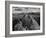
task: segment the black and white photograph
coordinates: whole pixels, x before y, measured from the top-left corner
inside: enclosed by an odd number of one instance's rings
[[[14,5],[16,4],[11,4],[10,7],[10,34],[16,34],[20,33],[18,34],[27,33],[40,33],[44,30],[42,30],[43,28],[43,24],[41,23],[43,23],[42,19],[43,21],[42,17],[43,19],[42,14],[43,16],[42,7],[43,6],[33,5],[20,5],[18,4]]]
[[[40,30],[40,8],[36,8],[28,7],[12,7],[12,31],[21,31],[34,30]]]

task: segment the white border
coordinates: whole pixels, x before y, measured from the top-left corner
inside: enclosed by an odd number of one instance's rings
[[[22,5],[10,4],[10,34],[20,34],[31,33],[31,34],[34,33],[42,33],[43,31],[43,7],[42,6],[34,5]],[[13,5],[15,7],[29,7],[40,8],[40,30],[36,30],[28,31],[12,31],[12,9]]]

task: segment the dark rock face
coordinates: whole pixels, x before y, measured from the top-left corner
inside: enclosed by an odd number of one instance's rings
[[[12,23],[14,24],[12,25],[13,27],[12,28],[13,28],[13,31],[22,31],[22,30],[37,30],[34,28],[35,25],[34,25],[33,20],[35,20],[35,22],[37,22],[38,27],[40,26],[40,17],[38,17],[34,15],[35,17],[32,17],[32,15],[29,15],[27,14],[27,15],[22,15],[21,18],[19,18],[19,15],[17,15],[18,17],[15,16],[13,15],[13,22]],[[32,19],[32,18],[34,18]],[[32,18],[31,17],[32,17]],[[33,26],[34,25],[34,26]],[[38,30],[39,30],[39,29]]]

